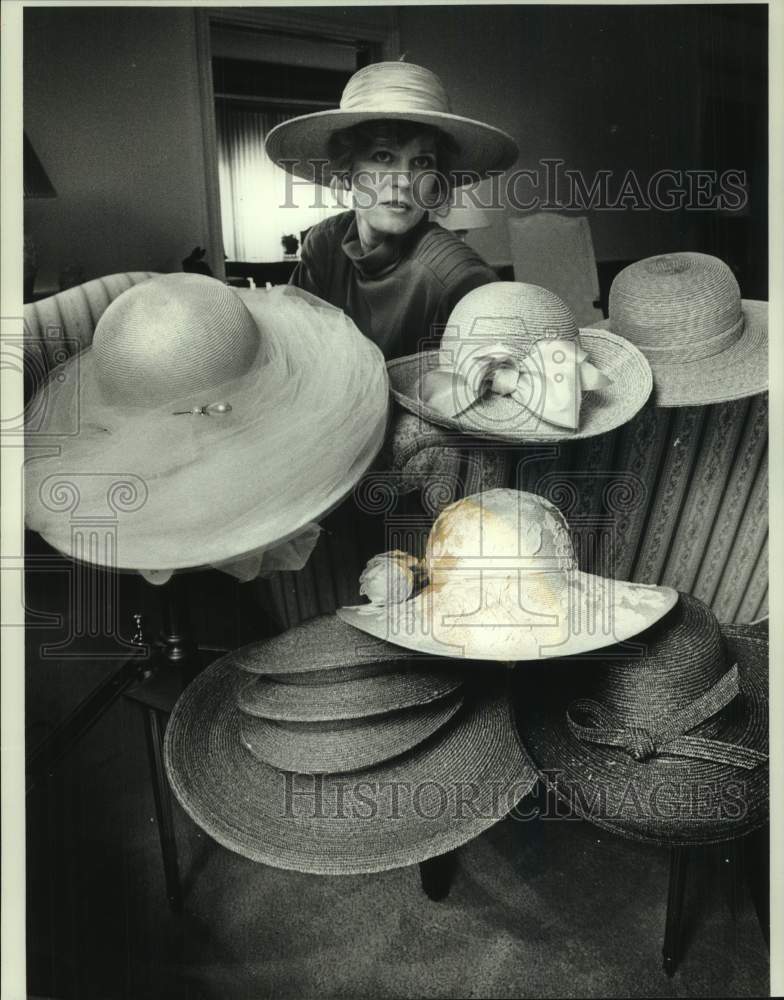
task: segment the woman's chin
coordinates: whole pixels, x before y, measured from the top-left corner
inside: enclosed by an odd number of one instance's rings
[[[374,231],[385,236],[399,236],[405,234],[417,225],[424,216],[423,210],[418,208],[402,208],[380,207],[373,212],[373,217],[369,218],[366,215],[366,220]]]

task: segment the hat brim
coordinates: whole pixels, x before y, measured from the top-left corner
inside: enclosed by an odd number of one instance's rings
[[[745,324],[740,338],[724,351],[708,357],[691,360],[680,360],[667,363],[657,359],[647,358],[653,374],[653,397],[656,405],[663,408],[728,402],[757,394],[768,390],[768,303],[756,300],[741,300]],[[591,329],[614,330],[611,318],[596,323]]]
[[[454,692],[462,685],[463,673],[454,667],[437,670],[412,667],[400,670],[377,671],[371,676],[347,677],[342,674],[337,682],[313,683],[287,683],[265,677],[257,678],[242,688],[238,696],[239,707],[245,714],[267,719],[297,722],[313,722],[361,718],[429,704]]]
[[[581,742],[568,727],[565,711],[579,689],[580,664],[558,663],[555,670],[538,684],[536,699],[525,696],[532,680],[528,674],[519,678],[523,687],[517,705],[519,733],[545,783],[570,810],[595,825],[629,839],[669,846],[717,843],[740,837],[763,825],[768,815],[768,764],[747,770],[707,761],[668,757],[636,762],[620,748]],[[721,627],[730,663],[738,662],[742,687],[719,738],[765,752],[768,747],[767,677],[768,643],[744,632],[742,627]]]
[[[460,608],[465,587],[458,581],[423,590],[420,594],[400,604],[384,606],[371,604],[337,609],[337,614],[343,621],[368,634],[417,652],[446,657],[488,661],[533,661],[586,653],[630,639],[663,617],[677,603],[678,593],[671,588],[613,580],[577,571],[567,574],[563,603],[552,603],[546,615],[556,621],[538,624],[522,624],[513,607],[495,607],[487,614],[480,608]],[[546,587],[549,574],[537,573],[537,588]],[[521,580],[519,599],[521,606],[526,603],[525,587]],[[563,574],[557,574],[553,592],[562,586]]]
[[[165,734],[164,755],[167,774],[178,801],[195,822],[221,845],[252,860],[281,868],[326,875],[371,873],[414,864],[457,848],[503,818],[534,785],[537,774],[518,741],[506,685],[491,684],[471,698],[446,726],[417,748],[375,768],[347,775],[312,776],[284,773],[257,760],[240,742],[241,714],[235,704],[237,670],[224,659],[213,664],[188,687],[175,706]]]
[[[247,644],[229,654],[235,666],[246,673],[276,677],[338,671],[355,676],[369,668],[375,673],[381,672],[386,664],[401,666],[413,658],[397,646],[367,637],[362,637],[331,613],[316,616],[305,621],[275,637]]]
[[[568,441],[591,437],[608,432],[629,422],[645,404],[653,388],[651,369],[643,354],[626,340],[612,333],[590,329],[580,329],[580,341],[592,364],[608,377],[611,383],[602,389],[584,392],[582,396],[579,428],[573,431],[546,423],[535,413],[525,408],[512,398],[495,394],[485,396],[457,417],[449,418],[423,403],[417,394],[417,385],[423,374],[439,366],[439,352],[433,351],[391,360],[387,366],[393,396],[402,407],[430,423],[478,438],[484,438],[513,443]]]
[[[493,126],[462,116],[441,112],[394,111],[348,112],[336,108],[291,119],[276,126],[269,134],[265,143],[267,155],[277,164],[297,176],[321,185],[330,185],[331,173],[327,163],[329,138],[336,132],[368,121],[383,120],[406,121],[436,128],[450,137],[460,149],[453,168],[459,176],[460,171],[467,173],[462,185],[486,177],[490,171],[505,171],[517,161],[519,150],[516,141],[507,133]]]
[[[270,290],[235,290],[250,310],[265,349],[248,375],[150,411],[115,406],[102,396],[94,358],[89,349],[55,370],[41,393],[32,445],[56,440],[59,453],[30,457],[25,474],[27,524],[57,549],[77,559],[121,569],[168,570],[220,565],[286,543],[337,506],[359,481],[383,444],[389,407],[388,383],[381,351],[339,311],[308,294],[287,287]],[[232,410],[219,416],[193,416],[179,411],[218,400],[230,402]],[[88,540],[75,523],[108,523],[107,532],[93,531]],[[72,429],[62,426],[64,413],[73,413],[79,423]]]
[[[428,739],[451,719],[463,704],[462,692],[457,691],[435,702],[381,715],[322,722],[300,722],[278,721],[243,714],[240,724],[242,743],[259,760],[281,770],[309,774],[326,773],[337,774],[357,771],[375,766],[402,754]]]

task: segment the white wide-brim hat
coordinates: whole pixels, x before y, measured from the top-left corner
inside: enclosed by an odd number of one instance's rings
[[[266,151],[271,160],[288,171],[318,184],[329,185],[332,174],[329,162],[329,139],[337,131],[372,120],[397,120],[417,123],[438,129],[457,145],[458,151],[453,167],[458,184],[470,183],[485,177],[489,171],[504,171],[515,163],[519,154],[517,143],[507,132],[481,122],[452,113],[447,95],[438,77],[423,67],[403,62],[382,62],[369,65],[356,72],[347,83],[338,108],[296,117],[278,125],[269,134],[265,143]]]
[[[456,304],[445,327],[439,350],[427,351],[389,361],[387,365],[393,397],[405,409],[432,424],[475,437],[513,443],[567,441],[597,436],[629,422],[645,404],[654,385],[650,367],[643,353],[621,336],[596,329],[579,329],[569,307],[553,293],[542,287],[518,282],[493,282],[472,290]]]
[[[654,256],[632,264],[618,274],[612,284],[609,299],[609,318],[592,325],[592,329],[610,330],[636,345],[645,355],[653,372],[655,404],[662,407],[705,405],[747,397],[768,390],[768,302],[741,298],[739,286],[730,268],[718,258],[695,251]]]
[[[494,489],[457,501],[444,509],[432,526],[420,572],[426,583],[419,593],[413,594],[414,578],[399,552],[372,560],[363,577],[360,592],[371,598],[370,604],[338,609],[339,618],[368,634],[417,652],[476,660],[516,661],[535,660],[585,653],[630,639],[664,616],[676,604],[678,594],[672,588],[630,583],[579,571],[566,522],[557,508],[542,497],[510,489]],[[411,586],[404,586],[408,574]]]
[[[383,443],[388,409],[388,385],[382,354],[340,310],[288,285],[267,291],[231,289],[214,279],[194,274],[170,274],[141,283],[119,296],[101,316],[92,346],[57,368],[32,402],[26,442],[28,453],[25,483],[27,524],[56,548],[75,558],[123,569],[166,570],[221,564],[272,548],[299,535],[349,494]]]

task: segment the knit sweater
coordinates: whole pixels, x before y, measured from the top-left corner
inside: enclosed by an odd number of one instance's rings
[[[327,219],[310,230],[303,244],[300,261],[289,281],[344,310],[362,332],[379,346],[387,359],[403,356],[435,346],[455,304],[470,290],[496,280],[497,276],[473,250],[452,233],[425,219],[401,238],[389,238],[368,252],[364,252],[360,244],[354,212],[350,211]]]

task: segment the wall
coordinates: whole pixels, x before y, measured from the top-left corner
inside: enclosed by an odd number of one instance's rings
[[[758,99],[763,131],[766,118],[764,65],[767,49],[762,8],[753,25],[732,7],[717,15],[715,7],[621,6],[617,7],[522,6],[406,7],[399,8],[400,47],[410,61],[428,66],[442,78],[456,112],[495,124],[514,135],[522,149],[518,167],[533,169],[543,157],[559,158],[591,179],[599,169],[612,170],[617,188],[628,168],[645,180],[659,168],[708,168],[715,167],[701,117],[702,95],[725,88]],[[647,211],[593,211],[589,214],[598,259],[631,259],[670,250],[700,247],[708,213]],[[470,240],[491,262],[509,256],[503,213],[490,230],[471,235]],[[738,142],[736,167],[747,166],[752,152]],[[757,204],[757,217],[767,217],[767,205]],[[756,240],[764,252],[765,231]],[[719,70],[731,63],[727,79]]]
[[[328,23],[350,36],[366,29],[389,38],[389,53],[398,50],[440,74],[458,112],[497,124],[514,134],[521,146],[520,168],[536,169],[542,157],[560,158],[590,179],[599,170],[611,170],[616,186],[629,167],[644,179],[659,168],[716,167],[713,146],[730,145],[734,167],[758,162],[751,211],[745,219],[721,219],[716,212],[589,211],[597,259],[630,259],[674,249],[703,249],[731,260],[734,245],[746,240],[737,262],[746,267],[745,294],[766,298],[767,205],[765,201],[765,7],[666,6],[600,7],[477,5],[223,10],[250,20],[276,15],[296,30]],[[57,199],[26,204],[26,223],[38,246],[42,285],[66,265],[82,265],[86,278],[125,269],[175,270],[194,244],[207,245],[206,191],[196,63],[194,11],[188,8],[26,8],[25,13],[25,127],[58,193]],[[704,97],[725,94],[759,104],[754,150],[741,132],[705,135]],[[468,237],[490,262],[509,259],[505,213],[499,213],[491,229]]]
[[[180,270],[180,262],[196,244],[204,245],[207,238],[202,133],[196,72],[194,12],[189,8],[26,8],[24,16],[24,126],[57,192],[58,198],[28,202],[25,207],[26,225],[36,244],[39,257],[39,287],[54,283],[63,266],[81,266],[87,279],[124,270]]]

